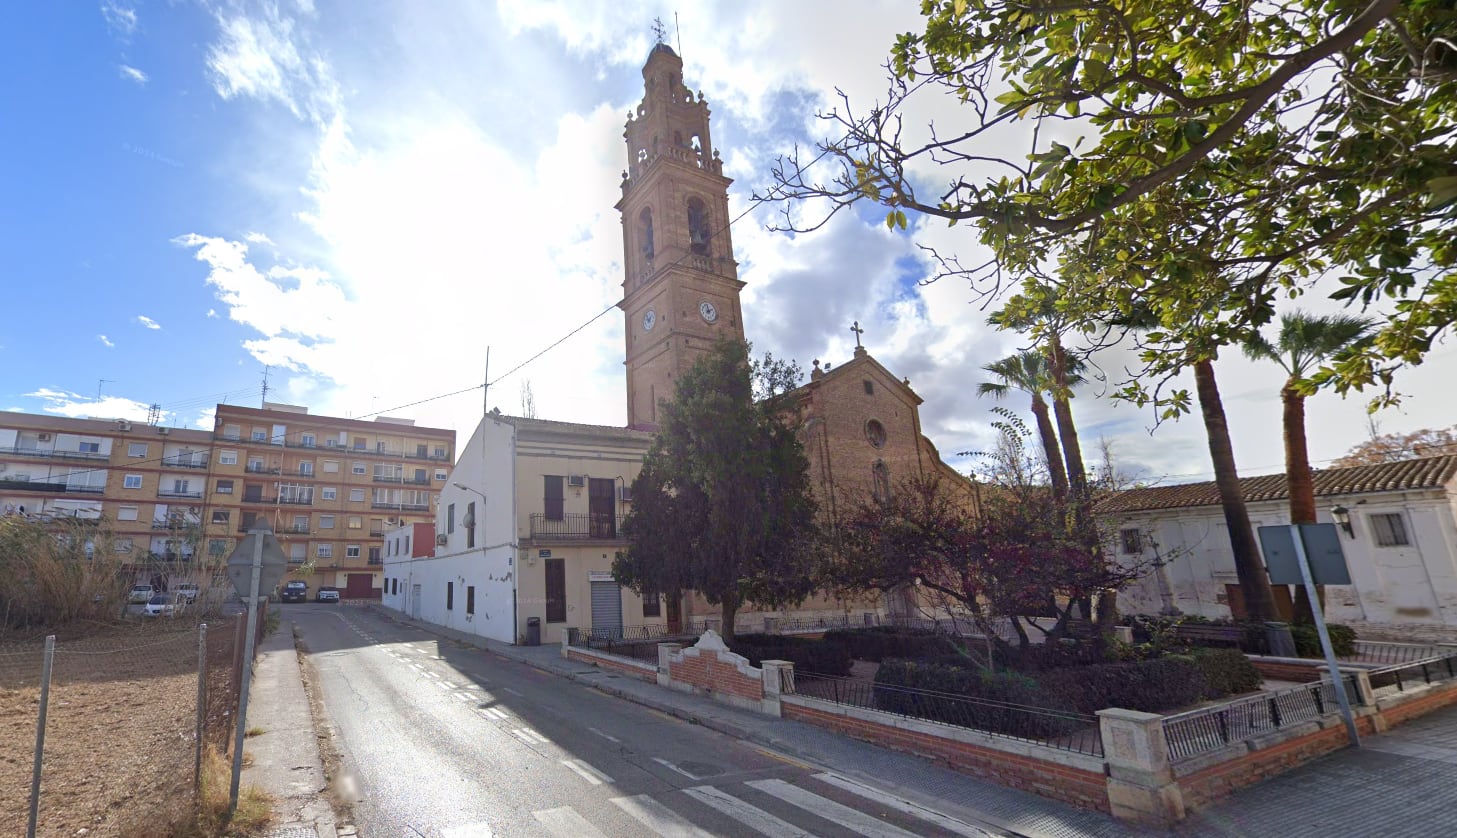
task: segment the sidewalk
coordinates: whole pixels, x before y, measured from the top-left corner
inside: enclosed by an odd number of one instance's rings
[[[277,822],[266,834],[268,838],[333,838],[340,835],[328,794],[328,788],[294,639],[292,621],[284,614],[278,629],[267,635],[260,644],[249,693],[247,729],[259,728],[263,732],[245,739],[244,752],[252,761],[242,771],[242,785],[258,787],[274,797]]]

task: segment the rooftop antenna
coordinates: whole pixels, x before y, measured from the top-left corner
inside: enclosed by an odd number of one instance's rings
[[[678,14],[675,9],[674,15],[675,27],[675,34],[678,44],[678,53],[681,59],[683,53],[681,42],[681,31],[678,20]]]
[[[148,407],[147,424],[153,426],[157,425],[160,419],[161,409],[159,403],[153,403]]]
[[[266,408],[266,404],[269,387],[268,383],[268,379],[271,368],[271,366],[265,366],[262,382],[262,391],[260,409]]]
[[[103,378],[98,380],[98,384],[96,400],[98,403],[101,399],[102,388],[105,383],[115,383],[115,380],[105,379]]]
[[[489,413],[489,402],[488,398],[489,388],[489,368],[490,348],[489,344],[486,350],[485,367],[485,372],[483,380],[483,416]]]

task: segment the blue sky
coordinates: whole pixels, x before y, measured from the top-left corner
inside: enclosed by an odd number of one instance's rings
[[[99,0],[0,7],[5,125],[0,141],[0,274],[8,315],[0,320],[0,409],[139,419],[155,401],[169,424],[209,425],[206,409],[218,400],[257,404],[264,366],[270,366],[271,397],[335,415],[365,415],[479,383],[489,347],[493,379],[613,305],[621,294],[621,232],[615,210],[624,116],[639,98],[652,18],[673,22],[673,8],[651,3],[401,3]],[[861,322],[870,351],[923,395],[923,427],[943,453],[988,448],[991,404],[974,397],[981,366],[1018,347],[1019,338],[990,330],[964,286],[916,283],[932,273],[918,242],[972,252],[964,231],[913,222],[910,233],[886,231],[879,212],[844,216],[813,236],[768,233],[763,209],[734,225],[748,335],[758,349],[800,361],[843,362],[854,345],[850,322]],[[824,133],[812,111],[834,105],[836,86],[866,104],[885,90],[880,66],[896,32],[915,28],[914,3],[744,2],[695,8],[680,20],[686,82],[704,92],[714,110],[713,138],[733,179],[731,212],[746,210],[751,189],[765,184],[775,155]],[[543,418],[613,424],[625,421],[621,313],[613,311],[493,387],[491,404],[516,413],[525,381]],[[1126,465],[1150,476],[1202,477],[1209,472],[1199,426],[1187,421],[1148,434],[1152,416],[1089,394],[1076,403],[1086,438],[1107,434]],[[1279,469],[1278,371],[1227,357],[1220,368],[1242,467],[1255,474]],[[1452,351],[1440,346],[1430,363],[1400,380],[1408,405],[1379,417],[1386,431],[1450,423]],[[1312,402],[1312,457],[1332,459],[1366,434],[1362,404],[1323,394]],[[477,392],[396,411],[399,415],[469,433],[480,413]],[[933,102],[920,117],[950,120]]]

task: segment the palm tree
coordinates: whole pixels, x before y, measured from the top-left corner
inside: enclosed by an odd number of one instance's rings
[[[1058,437],[1054,429],[1048,406],[1043,394],[1053,389],[1054,384],[1047,354],[1034,351],[1023,351],[981,367],[986,371],[997,377],[999,382],[982,382],[978,387],[978,395],[989,395],[997,399],[1004,398],[1014,390],[1030,394],[1032,401],[1032,410],[1049,469],[1054,496],[1060,501],[1066,497],[1068,490],[1068,475],[1064,468]],[[1068,380],[1069,387],[1082,383],[1085,379],[1076,371],[1082,367],[1080,361]]]
[[[1283,315],[1277,338],[1274,343],[1257,333],[1243,345],[1244,353],[1252,359],[1274,361],[1288,374],[1281,391],[1282,416],[1287,484],[1291,522],[1297,524],[1316,523],[1316,504],[1305,429],[1306,378],[1320,364],[1344,349],[1364,339],[1374,323],[1370,319],[1344,314],[1317,316],[1302,312]],[[1310,602],[1303,586],[1298,586],[1296,593],[1296,619],[1313,621]]]

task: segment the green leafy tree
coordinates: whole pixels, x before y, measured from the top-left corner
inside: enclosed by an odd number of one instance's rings
[[[822,550],[807,459],[794,432],[779,419],[774,396],[787,392],[798,375],[793,365],[768,358],[751,365],[745,344],[721,341],[678,380],[674,400],[661,404],[659,433],[633,486],[634,507],[623,523],[629,547],[615,559],[615,578],[636,590],[676,594],[693,589],[721,608],[723,635],[731,641],[735,614],[746,602],[769,608],[801,602],[814,589],[820,576]]]
[[[1044,394],[1053,391],[1055,387],[1047,355],[1042,352],[1027,350],[983,366],[982,369],[997,377],[997,381],[980,383],[977,393],[1003,399],[1014,390],[1028,394],[1040,441],[1045,455],[1054,496],[1062,500],[1068,493],[1068,474],[1063,462],[1062,453]],[[1069,379],[1070,386],[1075,386],[1085,381],[1075,369]]]
[[[890,53],[888,95],[867,110],[846,101],[825,117],[832,132],[811,157],[782,159],[762,200],[822,199],[833,213],[862,201],[881,204],[891,225],[907,227],[907,212],[973,225],[994,257],[973,267],[942,261],[985,294],[999,294],[1013,277],[1056,263],[1065,289],[1063,308],[1076,324],[1141,304],[1157,319],[1162,337],[1147,348],[1168,351],[1176,368],[1190,345],[1237,345],[1272,318],[1276,297],[1314,292],[1365,307],[1389,300],[1373,339],[1331,359],[1313,378],[1343,390],[1375,383],[1390,387],[1395,367],[1417,363],[1457,319],[1457,226],[1457,47],[1457,7],[1433,0],[1278,0],[1257,4],[1191,0],[1031,4],[1015,0],[924,0],[922,31],[900,35]],[[962,107],[956,133],[905,131],[901,115],[916,98],[942,94]],[[1009,125],[1027,123],[1027,144],[1006,153]],[[785,206],[787,226],[802,229],[823,223],[824,216],[806,221]],[[1187,410],[1188,393],[1166,406]]]

